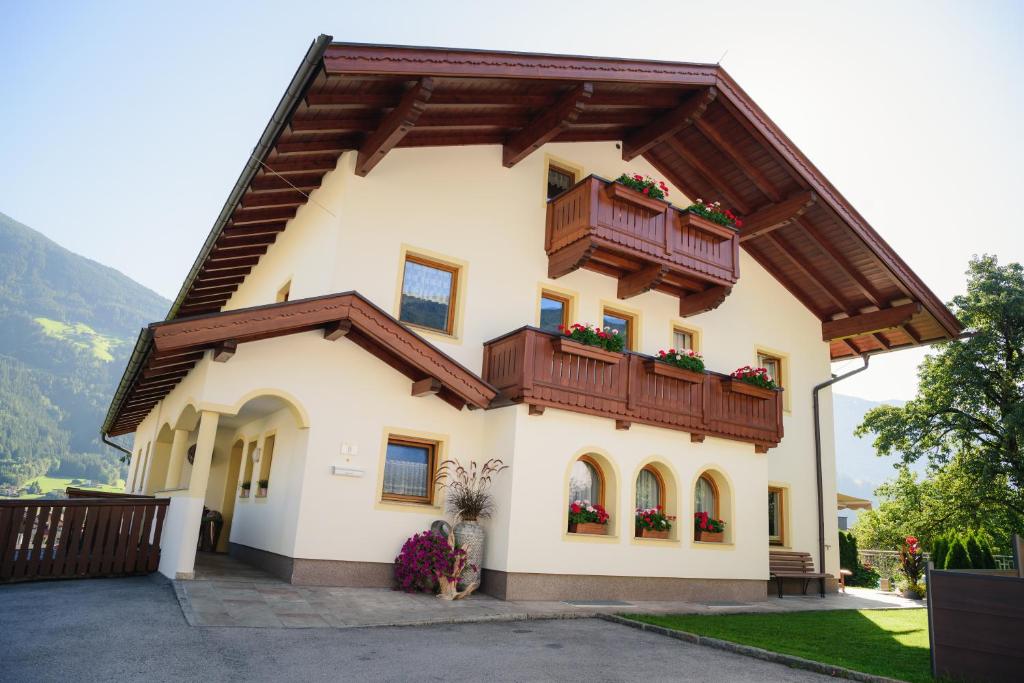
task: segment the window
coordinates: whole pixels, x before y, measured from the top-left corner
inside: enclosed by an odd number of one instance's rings
[[[694,509],[696,513],[705,512],[713,518],[718,518],[718,494],[716,485],[708,475],[702,475],[698,480],[695,489]]]
[[[458,268],[412,255],[407,255],[404,266],[399,318],[404,322],[439,331],[445,334],[452,334],[454,319],[454,306],[456,294]]]
[[[151,443],[147,443],[144,456],[141,462],[142,471],[139,483],[139,493],[145,493],[147,489],[147,484],[151,485],[151,482],[148,481],[149,477],[149,460]]]
[[[636,508],[641,509],[655,508],[664,504],[663,493],[663,486],[660,475],[651,467],[645,467],[638,476],[636,484]]]
[[[247,483],[252,484],[253,464],[253,455],[257,446],[257,441],[253,441],[248,444],[245,454],[242,483]],[[239,495],[242,497],[248,497],[249,490],[240,490]]]
[[[673,331],[672,348],[679,350],[692,350],[697,351],[695,333],[691,331],[674,326]]]
[[[555,332],[559,332],[559,326],[567,326],[569,323],[569,298],[544,290],[541,295],[540,306],[540,329],[548,331]]]
[[[758,366],[766,369],[778,386],[783,386],[782,362],[781,358],[766,353],[758,352],[757,357]]]
[[[431,504],[432,500],[432,486],[436,459],[437,443],[403,438],[393,437],[388,439],[384,469],[382,499]]]
[[[604,504],[604,484],[601,470],[595,461],[588,456],[582,456],[574,464],[570,474],[570,487],[569,496],[571,502],[578,500],[583,501],[588,501],[594,504]]]
[[[769,543],[776,545],[784,545],[784,491],[780,488],[774,487],[770,487],[768,491],[768,527]]]
[[[280,303],[289,301],[290,295],[291,280],[288,280],[278,291],[276,297],[276,302]]]
[[[554,165],[548,165],[547,190],[547,198],[551,199],[574,186],[576,182],[576,175],[572,172]]]
[[[257,491],[261,491],[264,487],[259,482],[269,482],[276,439],[275,435],[269,435],[265,438],[260,458],[259,479],[256,483]],[[257,497],[266,496],[268,493],[257,493]]]
[[[632,315],[609,309],[604,309],[603,316],[602,326],[616,331],[623,337],[626,350],[633,350],[635,346],[635,320]]]

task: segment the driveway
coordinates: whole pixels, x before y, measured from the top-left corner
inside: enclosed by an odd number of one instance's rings
[[[405,627],[322,629],[189,627],[170,583],[155,577],[38,583],[0,587],[0,681],[134,680],[159,681],[365,680],[612,681],[824,681],[826,677],[593,619],[541,620]]]

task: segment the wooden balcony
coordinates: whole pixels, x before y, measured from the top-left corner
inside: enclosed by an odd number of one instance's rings
[[[545,245],[549,260],[549,277],[558,278],[580,268],[586,268],[618,278],[618,297],[624,299],[651,290],[661,291],[680,298],[680,314],[686,316],[710,310],[722,302],[738,279],[738,232],[679,209],[666,202],[651,199],[622,185],[592,175],[548,202]]]
[[[541,414],[547,406],[616,420],[617,427],[624,430],[637,423],[690,432],[692,441],[699,442],[710,436],[752,443],[759,454],[780,443],[783,436],[782,391],[735,392],[728,376],[710,372],[692,373],[659,362],[648,356],[627,352],[604,359],[575,353],[571,345],[562,343],[563,338],[528,326],[485,343],[483,370],[485,380],[500,391],[494,405],[525,402],[530,405],[532,414]]]

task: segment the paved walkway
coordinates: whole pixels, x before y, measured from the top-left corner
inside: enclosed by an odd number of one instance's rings
[[[514,622],[371,629],[273,629],[191,628],[186,625],[170,585],[156,577],[45,582],[0,587],[0,680],[33,683],[40,681],[144,681],[148,683],[191,681],[425,681],[626,681],[827,682],[823,676],[598,620]]]
[[[221,626],[263,628],[339,628],[377,626],[399,626],[541,619],[563,619],[589,617],[597,613],[698,613],[781,612],[842,609],[881,609],[922,607],[922,603],[868,589],[849,589],[847,594],[829,594],[824,600],[818,596],[787,596],[783,599],[772,597],[760,602],[603,602],[503,601],[481,594],[457,601],[444,601],[433,596],[382,589],[294,586],[224,556],[204,555],[197,562],[195,580],[174,582],[175,590],[187,621],[194,626]]]

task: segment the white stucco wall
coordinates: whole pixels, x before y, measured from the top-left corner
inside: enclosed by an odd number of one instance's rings
[[[811,387],[829,376],[829,357],[819,321],[751,258],[741,253],[741,280],[717,310],[687,319],[678,318],[678,300],[657,291],[619,302],[614,279],[585,269],[548,281],[544,243],[544,170],[547,156],[610,179],[626,171],[660,175],[641,160],[625,164],[613,143],[549,144],[510,170],[501,167],[499,146],[394,150],[366,179],[353,175],[354,154],[344,155],[228,303],[229,309],[272,303],[280,287],[290,280],[292,300],[354,289],[397,317],[403,249],[448,260],[462,266],[456,336],[421,331],[428,340],[476,373],[482,368],[482,343],[520,326],[537,323],[539,289],[546,286],[575,296],[575,320],[598,322],[604,304],[638,315],[638,350],[651,353],[671,345],[673,323],[697,330],[708,368],[725,372],[755,361],[758,348],[783,355],[786,364],[787,404],[784,441],[766,455],[754,455],[753,445],[710,438],[692,445],[686,433],[641,426],[617,433],[612,421],[550,409],[541,417],[526,416],[525,407],[460,413],[436,398],[411,398],[407,379],[347,341],[329,343],[314,333],[244,344],[228,363],[202,362],[139,427],[136,451],[188,404],[229,412],[244,398],[267,388],[293,396],[307,413],[310,426],[288,443],[286,485],[277,489],[278,463],[287,446],[278,441],[271,492],[266,501],[238,503],[232,539],[275,552],[307,558],[391,562],[403,539],[441,515],[440,508],[379,503],[383,437],[389,427],[411,434],[434,435],[445,444],[445,456],[478,461],[500,456],[513,466],[497,483],[498,515],[490,523],[487,567],[516,571],[764,578],[766,571],[767,485],[786,487],[786,546],[817,555],[817,537]],[[714,463],[733,485],[733,545],[711,550],[689,543],[640,543],[633,541],[625,515],[631,507],[632,481],[641,462],[661,457],[677,475],[680,516],[692,515],[692,483],[701,467]],[[618,538],[585,543],[563,534],[565,479],[570,458],[588,448],[607,454],[618,472]],[[826,503],[835,497],[830,398],[822,395]],[[836,518],[827,504],[828,571],[837,572]],[[362,478],[331,476],[333,463],[362,468]],[[221,456],[216,452],[210,481],[223,485]],[[274,500],[284,488],[292,501],[280,508]],[[670,199],[682,206],[689,202],[673,187]],[[251,426],[263,434],[269,425]]]

